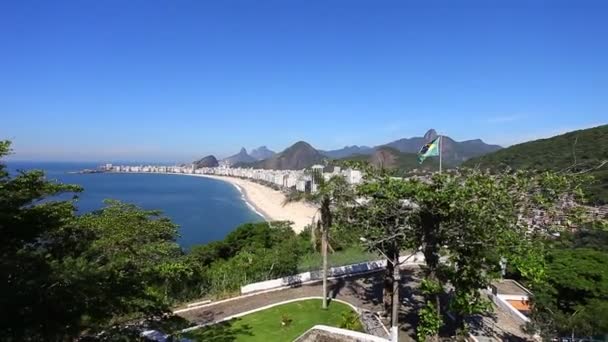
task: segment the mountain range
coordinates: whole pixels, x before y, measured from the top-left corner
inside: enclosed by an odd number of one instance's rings
[[[423,164],[419,164],[417,154],[413,153],[404,153],[392,147],[386,146],[379,146],[370,154],[363,154],[353,155],[336,160],[339,161],[364,161],[376,167],[396,170],[398,175],[407,175],[412,169],[427,170],[438,170],[438,158],[428,158]]]
[[[257,148],[252,150],[250,154],[251,157],[255,158],[255,160],[263,160],[272,157],[272,156],[277,153],[271,150],[270,150],[265,146],[261,146]]]
[[[277,153],[270,150],[265,146],[261,146],[248,153],[244,147],[236,154],[220,160],[225,164],[233,166],[239,164],[246,164],[253,163],[257,161],[267,159],[271,157]]]
[[[299,141],[283,151],[263,160],[248,164],[244,163],[237,165],[244,167],[249,167],[265,169],[271,169],[284,170],[286,169],[295,170],[307,168],[315,164],[323,163],[327,158],[305,141]]]
[[[608,124],[589,129],[575,131],[547,139],[542,139],[511,146],[505,149],[497,145],[487,144],[479,139],[462,141],[458,142],[447,136],[442,136],[442,147],[444,168],[462,166],[496,169],[507,167],[519,169],[584,171],[596,179],[595,183],[587,187],[587,193],[594,203],[608,203]],[[438,158],[430,158],[422,164],[418,164],[416,154],[423,145],[437,137],[436,131],[431,129],[422,137],[404,138],[374,147],[352,145],[336,150],[325,151],[317,150],[307,142],[300,141],[279,153],[274,153],[263,146],[248,153],[244,148],[237,154],[224,159],[236,167],[247,167],[269,169],[290,169],[295,170],[307,168],[315,164],[323,164],[338,160],[351,160],[366,161],[373,165],[396,169],[405,174],[411,169],[437,170]],[[214,156],[208,156],[193,163],[198,167],[217,166],[218,162]]]
[[[374,147],[353,145],[336,150],[323,151],[317,150],[308,143],[301,141],[296,143],[280,153],[275,153],[262,146],[253,150],[249,155],[244,147],[236,154],[221,161],[235,167],[248,167],[270,169],[303,169],[327,160],[344,159],[353,159],[366,160],[373,164],[381,163],[407,169],[417,168],[416,154],[424,144],[436,138],[437,134],[434,129],[430,129],[424,136],[401,139]],[[446,167],[455,166],[470,158],[501,149],[500,146],[487,144],[478,139],[458,142],[445,135],[442,140],[443,161]],[[425,168],[429,163],[420,168]]]
[[[447,136],[442,136],[442,145],[443,161],[448,165],[455,166],[471,158],[496,151],[501,149],[502,147],[498,145],[485,144],[481,139],[469,140],[458,142]],[[404,138],[374,147],[362,146],[348,146],[341,149],[328,151],[322,151],[322,153],[331,158],[341,159],[352,155],[363,154],[373,154],[375,150],[384,146],[391,147],[400,152],[413,154],[417,153],[424,144],[434,139],[438,136],[434,129],[429,129],[423,137]]]
[[[247,150],[243,147],[237,154],[233,155],[222,160],[222,162],[223,162],[229,165],[234,165],[238,163],[252,163],[256,161],[257,159],[247,153]]]
[[[448,136],[443,136],[441,140],[441,147],[443,156],[443,160],[446,164],[455,166],[471,158],[500,150],[502,147],[498,145],[492,145],[484,143],[481,139],[468,140],[460,142],[454,140]],[[434,139],[438,136],[434,129],[430,129],[423,137],[416,137],[397,140],[386,144],[386,146],[393,147],[401,152],[410,153],[417,153],[424,144]]]

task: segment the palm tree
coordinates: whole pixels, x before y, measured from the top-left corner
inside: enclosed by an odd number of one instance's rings
[[[293,202],[300,201],[308,201],[316,204],[320,213],[320,217],[316,224],[313,221],[313,226],[311,232],[311,238],[315,244],[317,230],[321,232],[321,247],[323,262],[323,270],[322,274],[323,286],[323,297],[322,305],[323,309],[327,309],[327,292],[328,264],[327,255],[329,244],[329,231],[333,224],[334,214],[334,210],[339,206],[347,202],[351,195],[350,187],[345,178],[339,175],[332,176],[329,180],[325,180],[322,174],[316,173],[311,174],[318,189],[313,193],[307,193],[296,191],[292,192],[286,198],[283,205]]]

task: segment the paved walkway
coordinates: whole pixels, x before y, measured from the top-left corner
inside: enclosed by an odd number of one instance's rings
[[[254,295],[208,305],[178,314],[184,318],[197,324],[202,324],[215,322],[227,317],[243,312],[292,299],[316,296],[320,296],[322,292],[322,284],[319,283]],[[374,312],[379,312],[383,310],[382,303],[382,272],[349,278],[338,279],[330,281],[329,290],[330,297],[340,299],[360,308]],[[416,299],[413,291],[417,285],[418,281],[417,275],[418,271],[417,267],[403,269],[401,287],[402,310],[400,314],[400,322],[406,322],[402,327],[402,332],[400,336],[400,341],[413,341],[414,334],[412,317],[415,313],[413,304]]]
[[[237,314],[288,300],[307,297],[322,296],[322,283],[307,285],[237,298],[229,301],[214,303],[202,307],[179,313],[180,316],[196,324],[212,323]],[[330,297],[339,299],[349,303],[359,308],[375,312],[383,311],[382,299],[383,279],[383,271],[375,273],[330,281],[329,290]],[[402,269],[401,277],[400,298],[401,304],[399,321],[401,322],[400,327],[399,341],[407,342],[415,341],[415,327],[417,323],[417,309],[423,302],[417,290],[419,282],[420,271],[416,265]],[[494,315],[483,317],[471,320],[477,323],[473,328],[477,336],[486,337],[488,341],[529,341],[529,337],[525,335],[508,314],[502,312],[500,308],[495,307]],[[385,321],[385,326],[389,326],[390,322]]]

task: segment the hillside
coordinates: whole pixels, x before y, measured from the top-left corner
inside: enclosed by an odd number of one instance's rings
[[[572,167],[573,172],[596,167],[603,161],[608,160],[608,124],[594,128],[575,131],[547,139],[537,140],[520,144],[480,157],[469,160],[462,165],[469,167],[474,167],[478,166],[483,168],[500,169],[508,166],[515,169],[562,170]],[[587,190],[591,199],[597,203],[608,203],[608,164],[601,168],[590,172],[598,181]]]
[[[303,141],[299,141],[283,151],[267,159],[257,162],[249,164],[241,164],[238,166],[267,169],[286,170],[298,170],[310,167],[315,164],[321,164],[327,158],[309,144]]]
[[[219,164],[217,160],[214,155],[210,155],[193,162],[193,166],[194,164],[195,168],[210,167],[215,167],[219,166]]]
[[[225,162],[230,165],[234,165],[238,163],[248,163],[255,162],[257,159],[248,154],[246,149],[245,148],[241,148],[240,152],[224,159],[221,161]]]
[[[469,140],[460,142],[454,140],[448,136],[443,136],[442,143],[443,161],[449,164],[459,164],[471,158],[500,150],[502,146],[487,144],[480,139]],[[417,153],[424,144],[438,136],[434,129],[430,129],[423,137],[417,137],[400,139],[389,143],[385,145],[396,149],[401,152],[408,153]]]
[[[365,155],[361,154],[340,159],[340,161],[365,161],[376,167],[381,167],[396,170],[397,174],[404,175],[415,169],[418,170],[437,171],[439,166],[438,157],[427,158],[422,164],[418,164],[417,154],[411,153],[403,153],[391,147],[383,146],[375,149],[375,151],[370,155]],[[445,164],[444,167],[448,167]]]

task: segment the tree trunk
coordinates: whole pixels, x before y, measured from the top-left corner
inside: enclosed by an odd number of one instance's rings
[[[441,309],[440,296],[439,294],[435,294],[435,303],[437,315],[438,320],[441,320]],[[433,341],[438,342],[439,342],[439,335],[437,332],[437,334],[433,336]]]
[[[327,297],[328,289],[327,291],[328,272],[327,247],[328,233],[328,229],[324,227],[322,234],[322,244],[323,266],[323,282],[322,289],[323,293],[322,306],[323,309],[327,309]]]
[[[387,316],[390,314],[392,306],[393,296],[394,272],[394,268],[391,260],[387,259],[385,272],[384,279],[383,298],[384,310],[384,315]]]
[[[396,339],[398,339],[399,323],[399,316],[400,300],[399,296],[400,276],[400,272],[398,263],[399,261],[399,252],[394,250],[393,261],[393,279],[394,277],[393,286],[392,314],[391,318],[393,333]]]
[[[322,308],[325,309],[327,308],[327,297],[328,291],[327,287],[328,277],[328,262],[327,258],[328,246],[328,238],[329,230],[332,224],[332,218],[330,205],[331,203],[330,198],[327,196],[323,199],[321,208],[322,230],[322,243],[323,265],[323,301]]]
[[[440,245],[439,228],[437,222],[431,213],[426,213],[422,215],[423,225],[423,252],[428,270],[427,277],[434,281],[438,281],[437,270],[439,263],[439,251]],[[439,294],[433,294],[430,299],[434,303],[438,318],[441,319],[441,307]],[[430,337],[431,341],[439,341],[439,336],[436,334]]]

